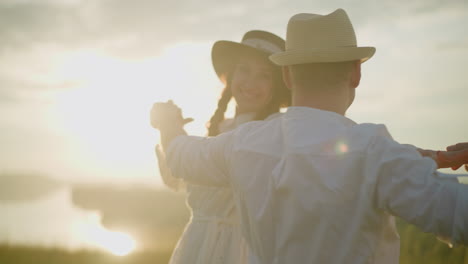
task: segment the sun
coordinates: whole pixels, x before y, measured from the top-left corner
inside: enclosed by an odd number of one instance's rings
[[[200,53],[201,48],[196,45],[174,46],[157,58],[151,58],[141,61],[129,61],[107,56],[95,51],[78,51],[71,53],[57,69],[56,77],[74,85],[66,89],[55,92],[53,117],[57,120],[73,150],[73,164],[84,173],[89,174],[110,175],[114,178],[133,179],[132,175],[145,174],[153,170],[154,158],[153,146],[158,136],[149,123],[149,110],[154,102],[172,99],[187,111],[189,115],[202,124],[197,127],[196,135],[205,133],[204,123],[213,109],[202,102],[207,101],[215,103],[217,94],[196,87],[210,87],[217,88],[215,84],[211,84],[203,77],[212,71],[199,66],[197,57],[190,57]]]
[[[75,223],[74,230],[85,243],[85,244],[94,248],[100,248],[116,256],[124,256],[130,254],[137,248],[136,240],[130,235],[126,233],[118,231],[113,231],[109,230],[102,225],[100,213],[94,212],[89,214],[81,221]]]
[[[136,246],[136,242],[132,237],[127,234],[120,232],[106,232],[101,238],[101,246],[114,255],[119,256],[124,256],[130,253],[135,250]]]

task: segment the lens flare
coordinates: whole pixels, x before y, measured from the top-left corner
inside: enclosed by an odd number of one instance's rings
[[[337,142],[337,143],[335,147],[335,153],[338,154],[344,154],[348,152],[349,151],[349,147],[348,146],[345,142],[341,141]]]

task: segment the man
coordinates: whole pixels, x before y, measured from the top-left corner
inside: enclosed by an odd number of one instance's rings
[[[205,138],[184,136],[183,119],[180,110],[171,103],[156,103],[151,114],[153,125],[161,130],[162,143],[167,152],[169,165],[176,176],[198,184],[229,186],[233,189],[241,217],[243,233],[252,252],[251,263],[399,263],[399,237],[395,229],[394,214],[428,232],[432,232],[456,244],[468,244],[468,187],[439,177],[435,160],[420,155],[415,147],[395,143],[383,125],[357,124],[344,116],[354,99],[361,75],[361,63],[372,57],[375,51],[373,47],[357,47],[353,28],[345,11],[339,9],[329,15],[297,14],[289,20],[285,52],[272,55],[270,59],[282,67],[286,84],[292,91],[292,106],[281,116],[268,121],[251,122],[232,132],[213,138]],[[458,164],[444,162],[450,167]]]

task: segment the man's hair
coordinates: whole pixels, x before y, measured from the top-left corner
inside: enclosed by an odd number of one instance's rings
[[[354,61],[349,61],[345,62],[321,63],[298,64],[290,67],[292,78],[295,84],[303,89],[312,89],[316,90],[327,89],[327,90],[333,87],[338,87],[349,79],[350,74],[353,69]]]

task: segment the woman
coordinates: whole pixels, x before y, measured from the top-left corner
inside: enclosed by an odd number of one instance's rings
[[[273,34],[263,31],[248,31],[240,43],[228,41],[217,41],[212,48],[212,61],[216,74],[225,85],[217,108],[208,125],[208,136],[214,136],[233,129],[246,122],[265,119],[273,114],[278,113],[281,107],[289,105],[290,97],[289,92],[283,83],[280,68],[272,64],[267,58],[270,54],[284,50],[284,40]],[[185,187],[187,194],[187,203],[192,211],[192,216],[183,233],[173,253],[170,263],[174,264],[185,263],[198,263],[202,264],[215,263],[247,263],[247,247],[241,235],[240,225],[231,190],[226,187],[209,187],[186,184],[172,177],[170,172],[166,167],[164,155],[158,147],[156,151],[163,181],[170,187],[177,190]],[[236,112],[234,119],[225,119],[224,114],[231,97],[236,101]]]

